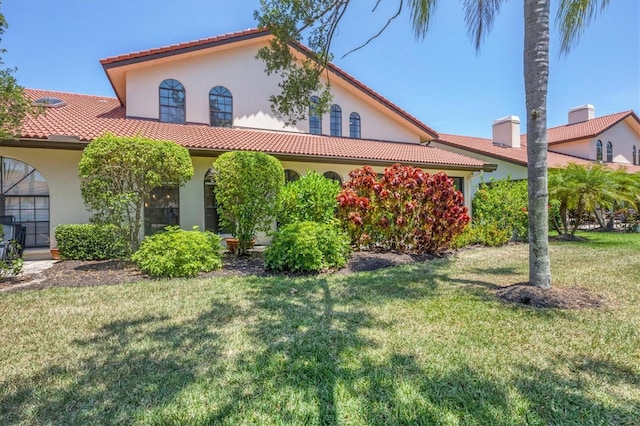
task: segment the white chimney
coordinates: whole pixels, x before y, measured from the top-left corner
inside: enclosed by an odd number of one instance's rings
[[[569,125],[587,121],[595,118],[595,113],[594,106],[590,104],[586,104],[581,106],[570,109],[568,115],[568,123]]]
[[[493,136],[492,140],[494,144],[503,145],[514,148],[521,148],[520,137],[520,119],[516,116],[508,116],[503,118],[493,121]]]

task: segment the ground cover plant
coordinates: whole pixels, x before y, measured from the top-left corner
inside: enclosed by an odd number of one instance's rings
[[[518,424],[635,424],[640,406],[640,367],[637,343],[640,339],[640,235],[627,233],[582,233],[585,242],[551,242],[555,289],[579,288],[604,297],[603,308],[578,310],[538,309],[502,302],[494,297],[495,290],[527,279],[528,246],[522,244],[462,251],[452,257],[350,275],[333,274],[314,277],[221,277],[202,279],[148,281],[114,286],[48,289],[0,294],[0,424],[99,424],[110,423],[163,424]]]

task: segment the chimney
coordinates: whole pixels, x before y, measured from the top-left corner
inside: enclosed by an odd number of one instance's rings
[[[594,106],[590,104],[586,104],[581,106],[570,109],[568,115],[568,123],[569,125],[587,121],[595,118],[595,113]]]
[[[515,148],[521,148],[520,139],[520,119],[516,116],[508,116],[503,118],[493,121],[493,135],[492,140],[494,144]]]

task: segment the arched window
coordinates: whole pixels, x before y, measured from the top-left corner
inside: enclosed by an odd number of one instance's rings
[[[217,233],[221,232],[220,227],[220,221],[217,209],[217,203],[215,193],[215,184],[213,176],[213,170],[211,167],[205,175],[204,182],[204,202],[205,224],[205,230]]]
[[[342,137],[342,111],[340,106],[336,104],[333,104],[330,109],[330,132],[331,136],[335,136]]]
[[[613,160],[613,149],[611,141],[607,142],[606,154],[607,158],[606,162],[612,162]]]
[[[323,173],[323,176],[329,179],[330,179],[337,181],[341,186],[342,184],[342,180],[341,176],[337,173],[333,171],[327,171]]]
[[[350,115],[349,121],[350,131],[350,137],[353,138],[361,138],[361,122],[360,115],[356,112],[352,112]]]
[[[220,86],[215,86],[209,93],[210,119],[210,125],[214,127],[232,127],[233,123],[233,102],[231,93],[227,88]]]
[[[290,169],[285,169],[284,172],[285,178],[285,182],[292,182],[296,181],[300,178],[300,174],[294,170]]]
[[[596,145],[596,160],[598,161],[602,161],[603,159],[602,142],[599,140],[597,140]]]
[[[160,107],[160,121],[162,122],[184,124],[186,115],[185,112],[185,90],[183,85],[178,81],[174,79],[167,79],[162,82],[159,87]]]
[[[49,189],[44,177],[34,168],[28,164],[12,158],[0,157],[0,216],[4,216],[1,221],[7,224],[11,222],[21,225],[26,228],[25,247],[48,247],[50,242],[49,219],[50,215],[49,206]]]
[[[637,165],[638,163],[637,156],[637,152],[636,145],[633,145],[632,150],[632,163],[633,165]]]
[[[320,115],[316,113],[316,105],[319,101],[319,98],[316,96],[311,96],[310,100],[309,117],[309,132],[312,134],[322,134],[322,119]]]

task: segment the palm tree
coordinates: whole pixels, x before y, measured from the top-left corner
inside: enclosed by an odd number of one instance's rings
[[[551,288],[551,277],[548,244],[548,210],[547,131],[546,109],[549,68],[549,54],[550,0],[523,0],[525,33],[524,48],[524,71],[527,123],[529,242],[529,283],[544,289]],[[256,13],[261,25],[271,28],[276,41],[259,56],[266,61],[268,73],[278,70],[289,70],[281,74],[287,79],[281,86],[283,94],[271,98],[280,113],[293,105],[307,105],[310,91],[318,89],[318,78],[328,59],[332,36],[351,0],[312,0],[292,2],[288,0],[262,0],[262,13]],[[596,16],[599,4],[601,11],[610,0],[561,0],[556,20],[562,37],[561,53],[568,53],[588,24]],[[504,0],[464,0],[465,20],[468,32],[478,50],[484,37],[490,30]],[[415,36],[422,39],[427,33],[430,21],[438,0],[408,0]],[[292,40],[299,41],[303,30],[311,30],[310,45],[317,55],[313,60],[321,65],[315,68],[305,61],[306,73],[300,70],[293,55],[289,54],[288,43]],[[406,1],[400,0],[398,11],[372,39],[378,36],[390,22],[399,16]],[[293,103],[288,95],[296,93],[299,97]],[[300,90],[300,85],[306,85],[307,90]]]

